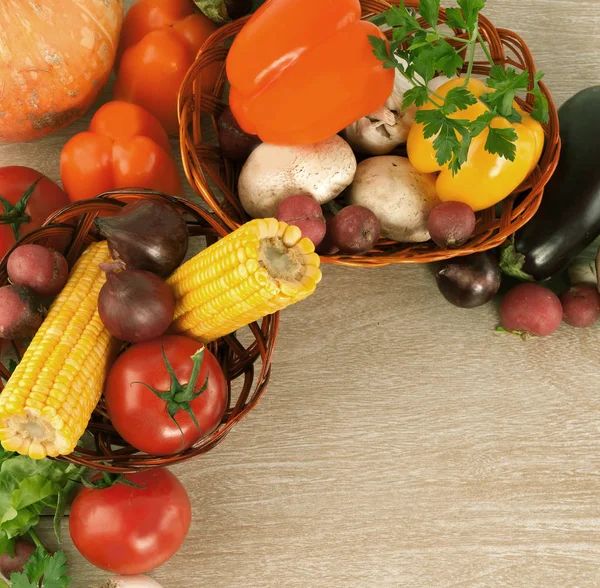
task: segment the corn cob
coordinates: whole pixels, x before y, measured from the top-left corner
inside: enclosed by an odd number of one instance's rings
[[[67,283],[50,308],[47,316],[0,395],[0,440],[4,449],[27,455],[35,459],[72,453],[82,434],[101,395],[107,368],[116,344],[99,317],[97,303],[99,292],[106,278],[97,264],[109,261],[110,257],[106,241],[89,245],[75,265]]]
[[[176,301],[174,329],[206,343],[233,332],[239,328],[301,300],[312,294],[321,278],[320,260],[311,241],[302,237],[300,229],[272,218],[252,220],[201,252],[177,269],[168,280],[174,291]]]

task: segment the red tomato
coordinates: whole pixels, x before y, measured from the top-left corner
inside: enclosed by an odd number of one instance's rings
[[[0,167],[0,196],[12,205],[16,205],[30,186],[38,179],[42,178],[29,197],[22,212],[12,206],[7,211],[7,206],[4,202],[0,202],[0,258],[4,256],[18,238],[40,227],[51,214],[57,210],[71,203],[64,191],[56,184],[39,172],[31,168],[22,166]]]
[[[159,468],[126,475],[125,478],[141,488],[137,488],[120,483],[105,489],[83,488],[75,498],[69,515],[69,528],[71,537],[76,547],[89,562],[98,567],[117,574],[142,574],[161,565],[176,553],[186,537],[191,521],[191,506],[187,492],[179,480],[168,469]]]
[[[173,407],[173,419],[169,414],[166,397],[158,397],[150,388],[162,393],[172,390],[176,395],[178,385],[172,381],[163,357],[163,348],[180,385],[185,387],[189,382],[194,362],[191,357],[203,346],[191,338],[175,335],[168,335],[161,338],[131,346],[116,361],[109,374],[104,394],[113,426],[128,443],[140,450],[153,455],[173,454],[186,449],[211,432],[219,425],[227,406],[228,388],[222,369],[213,354],[205,348],[199,375],[191,391],[197,393],[206,381],[206,390],[187,404],[182,404],[179,408],[173,399],[169,402]],[[199,429],[187,411],[192,411],[198,423]]]

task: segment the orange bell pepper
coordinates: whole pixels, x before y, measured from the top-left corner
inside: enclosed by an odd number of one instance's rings
[[[326,139],[383,105],[393,91],[394,70],[385,68],[374,55],[368,36],[385,37],[374,24],[361,20],[360,0],[268,0],[249,20],[234,40],[226,61],[227,74],[231,87],[229,101],[233,114],[244,131],[259,136],[264,142],[289,145],[312,144]]]
[[[138,0],[126,14],[118,52],[116,66],[118,73],[113,95],[114,99],[132,102],[141,106],[157,117],[169,134],[178,134],[177,95],[182,82],[203,43],[218,27],[206,15],[194,12],[194,4],[189,0]],[[201,80],[202,90],[209,93],[213,88],[222,65],[217,63],[202,71]]]
[[[72,202],[92,198],[105,191],[129,187],[139,187],[152,189],[175,195],[182,195],[182,185],[178,170],[172,157],[168,136],[156,118],[139,106],[125,102],[113,101],[102,106],[93,117],[88,131],[76,134],[65,145],[60,156],[60,169],[63,186]]]

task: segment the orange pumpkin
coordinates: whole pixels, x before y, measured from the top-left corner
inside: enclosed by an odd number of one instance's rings
[[[108,80],[114,61],[123,19],[123,0],[46,0],[37,2],[18,0],[0,0],[0,142],[7,143],[30,141],[52,133],[81,117],[92,104]]]

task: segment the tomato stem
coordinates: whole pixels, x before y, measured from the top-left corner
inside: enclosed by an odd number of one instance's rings
[[[204,357],[204,347],[202,347],[191,356],[193,363],[192,371],[188,382],[184,386],[180,383],[174,370],[167,357],[164,347],[162,347],[162,353],[166,368],[171,378],[170,388],[166,391],[159,391],[144,382],[132,382],[132,384],[139,384],[144,386],[154,393],[158,397],[166,402],[168,414],[173,421],[177,426],[182,436],[182,445],[184,441],[184,435],[180,425],[175,418],[176,414],[181,410],[185,411],[190,417],[200,433],[201,429],[190,404],[206,391],[208,384],[208,376],[200,388],[196,391],[197,383]]]
[[[16,241],[20,240],[20,226],[30,221],[31,217],[25,213],[29,199],[43,176],[41,176],[26,190],[16,204],[12,204],[0,195],[0,202],[4,209],[4,214],[0,215],[0,224],[6,224],[10,225]]]

